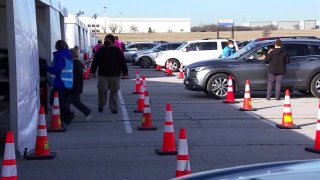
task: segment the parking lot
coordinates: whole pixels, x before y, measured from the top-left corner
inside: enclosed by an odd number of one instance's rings
[[[242,112],[238,110],[242,105],[243,92],[237,93],[235,99],[241,103],[231,105],[222,103],[222,100],[217,100],[210,98],[202,92],[194,92],[185,90],[181,79],[177,78],[177,73],[173,76],[166,76],[164,72],[160,72],[153,69],[141,69],[136,66],[129,65],[130,80],[121,81],[121,93],[119,93],[121,104],[121,110],[119,114],[113,115],[106,106],[102,114],[97,111],[97,91],[96,87],[97,79],[85,80],[85,90],[82,96],[84,101],[93,111],[92,120],[87,122],[82,114],[75,110],[76,118],[69,126],[67,131],[62,133],[49,133],[49,146],[51,151],[57,152],[57,156],[54,160],[34,161],[28,161],[21,158],[17,162],[18,175],[20,179],[168,179],[173,178],[175,174],[177,161],[175,156],[158,156],[154,150],[161,147],[164,129],[165,111],[166,103],[171,103],[173,108],[173,117],[175,136],[177,142],[180,128],[186,128],[191,168],[192,173],[219,168],[257,163],[316,158],[320,156],[304,151],[305,146],[313,146],[315,136],[318,107],[318,100],[312,96],[306,96],[294,91],[291,95],[291,103],[294,123],[300,125],[302,129],[290,130],[282,130],[275,127],[274,123],[281,123],[283,108],[283,101],[265,101],[265,92],[251,92],[252,106],[259,110],[250,112]],[[133,94],[135,83],[135,74],[138,69],[141,75],[145,75],[151,102],[151,110],[153,123],[158,129],[154,131],[138,131],[137,126],[141,126],[142,114],[133,112],[137,105],[138,95]],[[50,120],[49,113],[46,117],[49,124]],[[7,117],[8,112],[2,115]]]

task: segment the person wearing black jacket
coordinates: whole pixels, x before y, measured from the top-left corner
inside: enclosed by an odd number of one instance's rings
[[[108,91],[110,91],[109,96],[109,108],[113,114],[118,114],[118,91],[120,88],[120,76],[123,80],[128,78],[128,69],[125,60],[124,56],[121,50],[114,45],[115,39],[113,35],[109,34],[105,37],[104,46],[100,48],[94,57],[91,68],[92,77],[95,77],[96,70],[98,69],[98,82],[97,86],[98,90],[98,103],[99,109],[97,111],[102,112],[105,105],[107,101],[107,97]]]
[[[72,49],[71,49],[73,60],[73,85],[72,89],[68,90],[67,89],[66,95],[67,93],[66,99],[67,97],[67,104],[69,108],[72,103],[79,111],[80,111],[86,116],[86,120],[90,120],[91,118],[91,110],[84,104],[82,102],[80,97],[83,91],[83,66],[79,59],[79,48],[80,47],[76,46]]]
[[[272,93],[272,91],[273,87],[276,82],[275,95],[276,100],[280,100],[280,98],[281,86],[283,78],[287,71],[286,68],[286,64],[290,64],[290,59],[287,52],[282,49],[281,47],[283,42],[279,39],[277,39],[275,43],[275,49],[268,53],[265,59],[265,63],[269,64],[268,71],[268,78],[267,95],[265,99],[270,100]]]

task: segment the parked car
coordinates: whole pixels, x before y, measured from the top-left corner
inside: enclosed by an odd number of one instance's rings
[[[234,91],[236,92],[244,90],[246,80],[250,80],[250,90],[255,91],[265,91],[267,88],[267,69],[268,65],[262,60],[258,60],[262,49],[273,45],[276,40],[270,40],[266,41],[262,41],[250,44],[246,46],[228,58],[204,61],[191,64],[185,68],[186,75],[184,80],[185,88],[191,90],[200,90],[218,99],[225,98],[227,93],[227,89],[228,75],[232,75],[234,83]],[[292,63],[287,65],[287,73],[284,78],[282,85],[283,89],[289,88],[292,90],[298,90],[303,93],[311,93],[320,99],[320,40],[306,39],[283,39],[283,48],[287,51]]]
[[[160,44],[149,50],[133,54],[131,58],[131,63],[135,65],[139,65],[143,68],[148,68],[155,65],[155,60],[154,60],[158,55],[159,52],[170,50],[174,50],[178,48],[183,42],[169,42],[171,43],[166,43]]]
[[[133,54],[138,52],[139,51],[143,51],[148,50],[156,46],[159,43],[151,42],[133,42],[131,43],[130,43],[125,46],[124,55],[126,62],[130,62],[131,58]]]
[[[319,169],[320,164],[320,160],[316,159],[309,160],[300,160],[286,161],[256,164],[240,166],[214,170],[195,173],[190,175],[183,176],[179,178],[173,178],[176,180],[229,180],[233,179],[254,180],[296,180],[300,179],[313,180],[319,179],[320,167]]]
[[[223,49],[227,44],[228,39],[207,39],[209,40],[204,40],[188,41],[183,44],[175,50],[166,51],[158,53],[158,55],[155,59],[157,65],[164,67],[167,63],[169,59],[172,63],[172,70],[174,71],[178,71],[181,65],[185,66],[199,61],[206,60],[214,58],[218,58],[222,53]],[[237,44],[235,42],[235,47],[237,51],[238,49]]]

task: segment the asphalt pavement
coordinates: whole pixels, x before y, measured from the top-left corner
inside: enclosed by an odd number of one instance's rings
[[[307,146],[313,146],[315,136],[318,107],[318,99],[295,92],[292,93],[291,102],[294,123],[303,126],[299,130],[283,130],[275,127],[275,123],[281,123],[283,108],[283,101],[265,100],[265,92],[251,92],[253,107],[259,110],[252,112],[243,112],[239,110],[243,103],[243,92],[236,94],[236,98],[240,103],[231,105],[222,103],[222,100],[217,100],[210,98],[204,93],[185,90],[182,81],[175,76],[166,76],[164,72],[160,72],[153,69],[141,69],[136,66],[129,65],[130,79],[121,81],[120,104],[119,114],[112,114],[106,106],[103,112],[99,114],[97,105],[98,99],[96,84],[98,79],[85,80],[85,88],[82,96],[83,102],[92,109],[92,119],[87,122],[83,114],[74,109],[76,117],[65,132],[57,133],[48,133],[50,151],[58,153],[54,160],[26,160],[22,158],[17,158],[18,179],[36,180],[40,179],[55,180],[73,179],[78,180],[86,179],[139,180],[145,179],[152,180],[161,180],[174,178],[177,164],[176,156],[160,156],[155,153],[155,149],[161,147],[164,129],[165,109],[167,103],[172,103],[175,138],[178,143],[179,128],[186,128],[191,168],[192,173],[221,168],[258,163],[281,161],[319,158],[319,155],[307,152],[303,149]],[[154,131],[138,131],[136,127],[141,125],[142,113],[133,113],[137,106],[138,95],[133,93],[135,86],[135,74],[138,69],[146,78],[147,88],[150,95],[151,104],[152,122],[158,129]],[[47,124],[50,124],[50,114],[46,114]]]

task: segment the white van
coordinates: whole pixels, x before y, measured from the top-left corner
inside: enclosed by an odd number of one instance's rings
[[[178,48],[175,50],[166,51],[158,53],[158,55],[155,59],[157,65],[164,67],[169,59],[172,63],[172,70],[174,71],[178,71],[182,63],[182,66],[186,66],[192,63],[205,60],[217,58],[221,55],[224,47],[227,46],[228,39],[210,39],[208,40],[202,40],[188,41],[183,44]],[[234,42],[236,50],[238,50],[238,47],[235,41]]]

